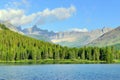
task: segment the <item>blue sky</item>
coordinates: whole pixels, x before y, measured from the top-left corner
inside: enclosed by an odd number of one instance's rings
[[[0,3],[0,16],[1,20],[8,20],[3,17],[4,16],[6,16],[5,12],[2,10],[6,10],[7,13],[11,13],[8,17],[10,17],[9,20],[10,20],[14,17],[12,17],[11,9],[17,12],[19,12],[20,15],[18,15],[15,17],[19,17],[18,19],[10,22],[16,25],[21,25],[24,27],[22,28],[29,27],[30,27],[36,23],[40,23],[36,20],[40,20],[41,21],[40,24],[37,24],[40,28],[45,29],[56,31],[63,31],[72,29],[76,28],[81,29],[86,28],[89,30],[93,30],[98,28],[107,27],[112,27],[114,28],[120,25],[120,0],[1,0]],[[33,14],[38,14],[38,11],[40,15],[38,15],[36,19],[31,18],[34,16],[35,17]],[[32,19],[32,21],[28,20],[30,21],[23,22],[23,21],[28,19]],[[21,19],[20,14],[21,15],[24,15],[22,19]],[[19,20],[23,20],[19,24]],[[45,12],[47,9],[49,10],[46,12],[46,14]],[[16,10],[21,10],[21,12],[19,11]],[[61,20],[61,16],[63,17]],[[48,15],[47,12],[49,13]],[[62,11],[61,9],[62,7]],[[23,13],[22,11],[23,9]],[[30,16],[32,15],[32,17]],[[42,18],[41,16],[42,14]],[[47,15],[47,17],[45,16]],[[25,15],[25,19],[24,17]],[[69,13],[66,13],[67,12]],[[56,15],[57,14],[59,15]],[[42,22],[44,23],[41,23]]]

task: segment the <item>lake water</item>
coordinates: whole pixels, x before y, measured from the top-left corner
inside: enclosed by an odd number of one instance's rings
[[[120,80],[120,65],[118,64],[51,64],[47,65],[0,65],[0,80]]]

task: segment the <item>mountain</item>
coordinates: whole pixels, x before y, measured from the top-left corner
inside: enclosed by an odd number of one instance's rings
[[[76,47],[80,47],[85,45],[89,43],[95,39],[96,39],[105,33],[113,29],[111,28],[104,27],[103,29],[99,29],[88,32],[71,31],[61,32],[60,32],[53,36],[53,38],[51,39],[53,43],[59,44],[63,46]]]
[[[21,34],[17,32],[11,31],[9,28],[2,24],[0,24],[0,62],[11,62],[9,61],[16,62],[25,62],[32,61],[34,62],[45,63],[47,59],[49,62],[50,60],[54,62],[61,61],[68,63],[68,62],[72,63],[80,63],[82,61],[89,61],[87,62],[96,61],[104,61],[109,63],[114,61],[113,60],[115,55],[114,54],[112,55],[111,49],[112,49],[111,47],[101,48],[95,47],[91,47],[73,48],[63,47],[59,45],[54,44],[47,42],[42,41],[26,36]],[[103,51],[101,54],[100,50],[104,50]],[[106,52],[108,53],[110,54],[106,54]],[[118,52],[117,55],[119,54]],[[51,61],[50,63],[52,63]],[[119,57],[118,58],[119,60]]]
[[[7,26],[9,26],[8,28],[11,30],[25,35],[36,39],[48,42],[53,42],[51,43],[59,44],[63,46],[74,47],[80,47],[85,45],[91,42],[99,37],[105,33],[113,29],[111,28],[109,28],[105,27],[101,29],[97,29],[92,31],[84,31],[86,32],[78,31],[73,31],[75,30],[61,32],[57,32],[57,33],[52,31],[44,30],[37,27],[37,25],[33,25],[35,26],[29,28],[21,29],[21,26],[17,27],[14,26],[8,22],[1,22]]]
[[[55,35],[56,34],[52,31],[50,32],[47,30],[43,30],[39,28],[35,25],[33,27],[24,29],[21,31],[26,34],[38,34],[36,35],[40,34],[38,35],[43,35],[47,37]]]
[[[54,50],[55,48],[60,47],[61,47],[61,46],[46,42],[41,41],[30,37],[28,37],[17,32],[15,32],[9,29],[11,27],[7,26],[9,27],[4,26],[6,25],[0,24],[0,61],[13,61],[28,60],[36,60],[45,59],[49,57],[50,58],[53,52],[52,52],[53,50],[55,55],[56,52]]]
[[[6,27],[15,32],[17,32],[21,34],[23,34],[30,37],[44,41],[48,42],[52,42],[51,41],[49,38],[49,36],[51,36],[55,34],[55,33],[51,31],[52,32],[48,32],[48,30],[43,30],[39,28],[35,25],[34,26],[30,28],[22,29],[21,26],[17,26],[19,27],[13,25],[10,23],[6,21],[0,21],[0,23],[5,25]]]
[[[35,34],[28,34],[25,36],[27,36],[40,40],[47,42],[51,42],[51,40],[47,37],[43,35]]]
[[[115,45],[119,46],[116,44],[120,44],[120,27],[118,27],[104,34],[95,40],[88,44],[88,45],[93,46],[98,46],[102,47],[103,46]]]
[[[0,21],[0,24],[4,24],[6,27],[15,32],[17,32],[23,34],[24,34],[22,31],[21,27],[17,27],[13,25],[7,21]]]
[[[86,31],[87,32],[77,31],[70,31],[58,32],[56,33],[52,31],[50,32],[47,30],[43,30],[39,28],[35,25],[33,27],[24,29],[20,32],[22,32],[26,35],[31,37],[45,41],[52,42],[56,44],[59,44],[63,46],[76,47],[84,46],[85,45],[89,43],[95,39],[96,39],[105,33],[113,29],[111,28],[104,27],[103,29],[99,29],[88,32]]]
[[[47,30],[43,30],[39,28],[35,25],[34,26],[30,28],[26,28],[20,31],[22,32],[26,35],[40,40],[51,42],[51,38],[50,40],[51,36],[52,36],[56,34],[56,33],[52,31],[50,32]]]

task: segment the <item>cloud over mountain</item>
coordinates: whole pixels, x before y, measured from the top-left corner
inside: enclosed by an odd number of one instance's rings
[[[88,32],[88,29],[85,28],[81,29],[77,28],[73,28],[69,30],[71,31],[82,32]]]

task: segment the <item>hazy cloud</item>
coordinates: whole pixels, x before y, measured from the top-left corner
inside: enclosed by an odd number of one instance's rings
[[[25,15],[25,14],[24,10],[19,10],[11,9],[3,10],[5,9],[1,10],[0,11],[0,20],[3,21],[9,21],[11,24],[16,25],[23,25],[28,24],[34,20],[37,15],[35,14],[27,15],[29,16]]]
[[[34,21],[35,23],[40,25],[42,24],[46,24],[48,22],[53,22],[57,21],[64,20],[70,17],[75,13],[76,9],[74,6],[70,6],[69,8],[57,8],[50,10],[51,9],[46,9],[42,11],[28,15],[26,15],[24,10],[20,9],[11,9],[13,8],[4,9],[0,10],[0,20],[3,21],[8,21],[14,25],[23,25],[28,24]],[[27,4],[26,0],[21,0],[24,1],[24,3]],[[13,4],[19,5],[21,4],[15,3]]]
[[[74,31],[81,32],[88,32],[88,29],[85,28],[81,29],[77,28],[74,28],[70,29],[70,31]]]
[[[49,22],[53,22],[57,21],[64,20],[72,16],[74,12],[75,13],[76,12],[76,8],[73,6],[68,7],[70,8],[56,8],[52,10],[48,9],[42,10],[44,11],[37,13],[40,15],[38,19],[37,24],[41,24],[44,23],[42,24]]]

